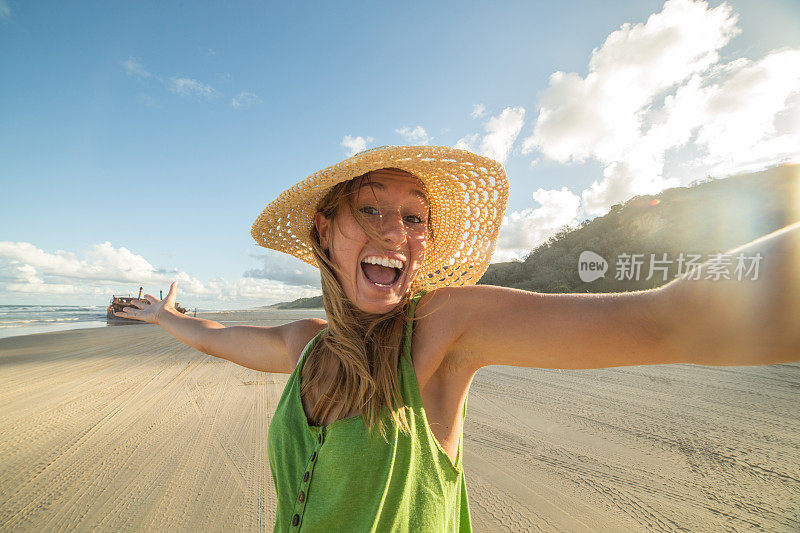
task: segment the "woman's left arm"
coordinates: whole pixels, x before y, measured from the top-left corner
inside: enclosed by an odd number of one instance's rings
[[[486,365],[502,365],[570,369],[677,363],[712,365],[757,365],[800,361],[800,223],[795,223],[727,253],[751,256],[760,253],[762,258],[757,279],[705,279],[712,262],[702,264],[699,274],[685,275],[657,289],[622,293],[578,294],[545,294],[491,286],[475,286],[444,289],[434,292],[424,307],[440,316],[437,327],[449,340],[446,350],[451,363],[474,370]]]

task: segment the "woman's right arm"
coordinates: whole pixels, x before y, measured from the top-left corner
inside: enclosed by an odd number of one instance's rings
[[[247,326],[238,326],[226,327],[214,321],[190,317],[175,310],[176,282],[173,282],[165,299],[159,300],[150,295],[146,295],[146,302],[134,302],[136,308],[126,307],[118,316],[140,320],[159,325],[180,341],[206,354],[225,359],[245,367],[260,371],[278,373],[292,373],[299,358],[300,351],[311,338],[324,327],[325,321],[318,319],[305,319],[273,327]]]

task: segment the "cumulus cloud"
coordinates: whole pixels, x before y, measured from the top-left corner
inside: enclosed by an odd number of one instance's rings
[[[129,58],[121,63],[128,76],[142,80],[150,77],[151,73],[145,68],[140,59],[134,56],[129,56]]]
[[[480,138],[480,134],[474,133],[476,134],[469,134],[459,139],[454,146],[454,148],[468,150],[472,151],[475,149],[473,147],[477,144]]]
[[[262,305],[319,294],[319,289],[309,285],[290,284],[279,279],[246,275],[232,281],[216,278],[204,282],[183,271],[155,267],[143,257],[123,247],[116,248],[108,242],[93,245],[82,259],[74,253],[65,251],[46,252],[29,242],[0,242],[0,295],[69,295],[86,298],[131,292],[132,287],[167,288],[171,281],[178,280],[182,301],[189,300],[214,307],[236,305],[247,306]],[[265,259],[262,274],[269,268]]]
[[[124,247],[115,248],[108,242],[93,245],[85,255],[85,259],[79,259],[75,253],[60,250],[50,253],[38,248],[31,243],[3,241],[0,245],[0,258],[8,260],[14,265],[21,265],[34,269],[38,274],[73,280],[92,281],[103,283],[134,282],[140,281],[153,283],[165,281],[176,275],[195,285],[200,283],[184,273],[175,271],[167,272],[156,268],[143,257],[132,252]]]
[[[575,73],[555,72],[539,98],[540,109],[533,133],[523,141],[523,154],[537,150],[550,159],[564,163],[595,159],[604,165],[603,179],[595,182],[582,193],[583,207],[588,214],[602,214],[612,205],[638,194],[654,193],[665,188],[680,185],[679,179],[663,177],[666,152],[679,149],[691,142],[702,153],[693,163],[698,172],[732,172],[744,170],[746,166],[771,164],[800,155],[797,122],[785,119],[798,114],[794,97],[800,91],[798,50],[777,50],[757,62],[741,58],[721,64],[719,51],[739,33],[738,17],[725,2],[712,10],[705,1],[667,0],[661,12],[651,15],[646,23],[626,24],[608,36],[603,45],[593,51],[585,78]]]
[[[482,117],[486,115],[486,108],[484,104],[480,103],[479,104],[475,104],[473,105],[473,109],[470,115],[471,115],[472,118],[478,118]]]
[[[257,104],[262,103],[262,101],[260,97],[254,93],[243,91],[236,96],[232,98],[231,105],[232,107],[241,109],[250,107]]]
[[[702,103],[698,113],[702,120],[697,133],[696,143],[707,150],[702,162],[714,165],[713,173],[727,173],[739,171],[742,167],[759,166],[800,156],[800,50],[786,49],[772,52],[758,61],[741,59],[724,66],[719,81],[698,90]]]
[[[525,109],[521,107],[507,107],[499,115],[489,118],[484,125],[485,133],[482,137],[478,134],[468,134],[457,141],[454,147],[479,153],[503,163],[505,162],[524,124]]]
[[[403,136],[407,142],[416,145],[428,145],[432,139],[422,126],[418,125],[416,128],[412,128],[405,126],[401,128],[394,131]]]
[[[347,157],[351,156],[366,149],[368,144],[375,140],[371,137],[360,137],[362,136],[353,137],[346,134],[342,140],[341,145],[347,149]]]
[[[720,58],[718,50],[737,34],[736,16],[727,4],[709,10],[706,3],[687,0],[667,0],[661,13],[651,15],[645,24],[624,24],[621,29],[611,33],[601,47],[593,51],[587,77],[559,71],[551,75],[548,88],[540,95],[541,107],[533,136],[524,140],[524,149],[539,148],[546,156],[561,162],[595,157],[601,160],[616,160],[623,156],[628,147],[639,137],[644,109],[657,95],[683,81],[693,74],[703,72]]]
[[[525,109],[521,107],[509,108],[503,109],[503,112],[498,116],[490,118],[484,127],[487,133],[483,138],[481,142],[480,149],[482,154],[501,162],[505,162],[512,147],[523,126],[524,122]]]
[[[320,277],[319,270],[291,256],[272,250],[266,250],[265,254],[250,254],[251,257],[263,263],[261,268],[246,271],[243,276],[249,278],[275,280],[292,285],[320,287]]]
[[[561,228],[566,225],[572,226],[578,224],[581,214],[581,198],[563,186],[560,190],[551,190],[539,189],[532,194],[532,198],[541,205],[541,207],[519,211],[514,211],[504,217],[495,253],[492,260],[496,262],[523,258],[532,249],[544,242]]]
[[[193,97],[199,99],[210,99],[217,95],[216,90],[210,86],[191,78],[172,76],[167,82],[167,88],[172,92],[181,96],[188,97]]]

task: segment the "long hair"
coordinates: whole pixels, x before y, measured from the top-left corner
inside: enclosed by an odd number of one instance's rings
[[[354,305],[346,295],[336,275],[336,268],[321,245],[319,234],[314,226],[311,231],[312,249],[320,270],[324,306],[328,319],[327,331],[306,358],[301,375],[301,394],[320,392],[309,416],[314,421],[324,421],[333,413],[334,420],[353,410],[359,410],[369,431],[377,430],[386,441],[386,428],[381,417],[385,412],[402,432],[410,432],[397,379],[398,367],[412,294],[407,292],[396,307],[387,313],[378,315],[363,312]],[[333,222],[340,209],[349,209],[364,231],[373,238],[378,238],[376,231],[365,222],[354,206],[353,197],[365,180],[369,180],[369,173],[334,186],[318,204],[317,211]],[[325,391],[321,390],[326,362],[332,360],[336,369],[334,377]]]

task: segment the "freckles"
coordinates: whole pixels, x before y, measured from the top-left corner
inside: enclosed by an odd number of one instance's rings
[[[346,222],[340,230],[343,237],[350,241],[355,242],[365,241],[366,234],[363,228],[359,225],[357,221],[353,220],[347,220]]]
[[[416,263],[419,264],[423,263],[425,259],[428,246],[428,238],[424,235],[420,235],[412,241],[415,249],[416,247],[418,257]]]

